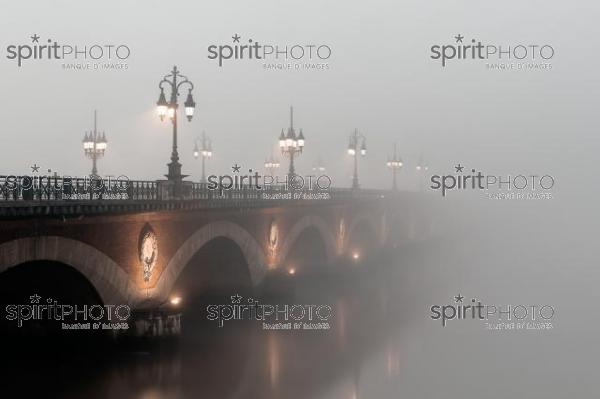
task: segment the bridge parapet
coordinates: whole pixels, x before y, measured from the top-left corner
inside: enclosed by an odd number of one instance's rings
[[[96,180],[83,178],[75,179],[53,177],[41,182],[36,182],[29,176],[0,176],[0,218],[80,215],[114,213],[125,213],[170,210],[193,210],[215,208],[235,208],[240,209],[284,206],[317,203],[321,201],[340,203],[350,201],[389,198],[393,193],[382,190],[359,190],[340,188],[329,188],[325,190],[286,190],[284,186],[271,186],[258,189],[251,186],[243,186],[237,189],[219,190],[210,189],[207,183],[184,182],[182,196],[176,198],[172,196],[168,181],[110,180],[101,184]]]

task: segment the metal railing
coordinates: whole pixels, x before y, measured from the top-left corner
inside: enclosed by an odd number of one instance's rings
[[[46,215],[84,213],[129,212],[144,210],[176,209],[268,207],[294,203],[314,203],[318,200],[338,201],[382,198],[391,193],[383,190],[359,190],[340,188],[317,189],[289,190],[285,185],[273,185],[265,186],[260,189],[250,186],[243,186],[232,189],[219,189],[204,183],[185,181],[181,184],[179,196],[174,196],[174,184],[166,180],[155,181],[81,178],[53,177],[10,176],[0,175],[0,216]]]
[[[157,182],[134,182],[115,180],[80,178],[72,178],[52,176],[30,176],[0,175],[0,201],[50,201],[115,199],[124,198],[130,183],[136,183],[136,188],[144,186],[144,191],[140,190],[138,195],[146,197],[157,190],[151,186]]]

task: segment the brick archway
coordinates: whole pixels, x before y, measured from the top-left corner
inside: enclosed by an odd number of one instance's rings
[[[353,217],[347,233],[345,237],[344,248],[346,251],[348,242],[352,239],[354,233],[357,226],[364,222],[369,225],[375,235],[375,240],[378,246],[383,246],[385,241],[385,235],[383,231],[383,226],[380,221],[381,219],[379,214],[375,214],[371,212],[363,212]]]
[[[263,251],[260,245],[252,235],[238,224],[227,221],[217,221],[204,226],[191,235],[179,248],[168,263],[160,277],[155,287],[149,290],[149,296],[156,300],[163,301],[167,299],[173,286],[180,274],[195,254],[206,244],[215,238],[222,237],[230,239],[238,245],[241,250],[248,265],[249,273],[253,286],[258,285],[264,277],[266,272],[266,259]]]
[[[293,247],[294,244],[304,230],[310,227],[315,227],[321,235],[325,249],[328,263],[332,262],[336,255],[336,241],[334,236],[324,219],[315,215],[306,215],[296,222],[285,236],[284,242],[281,247],[280,253],[277,259],[279,264],[285,261]]]
[[[74,268],[86,277],[98,292],[104,304],[135,304],[141,299],[141,293],[122,268],[108,256],[88,244],[75,240],[58,236],[43,236],[41,237],[31,237],[13,240],[0,245],[0,273],[10,268],[32,261],[56,261]]]

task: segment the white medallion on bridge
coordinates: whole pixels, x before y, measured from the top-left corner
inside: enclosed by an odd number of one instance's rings
[[[151,279],[153,271],[156,265],[158,257],[158,243],[156,235],[152,228],[148,223],[142,229],[140,233],[138,248],[139,258],[143,268],[143,273],[144,281],[148,282]]]
[[[274,220],[272,220],[269,226],[268,237],[268,246],[269,254],[272,259],[274,259],[277,253],[278,237],[279,234],[277,225]]]

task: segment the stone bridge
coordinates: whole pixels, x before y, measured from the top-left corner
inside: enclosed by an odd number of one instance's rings
[[[166,302],[182,272],[191,264],[213,262],[210,258],[199,261],[195,256],[216,240],[228,242],[222,253],[237,251],[243,255],[245,273],[253,286],[258,286],[269,273],[297,273],[316,265],[323,267],[347,260],[351,261],[369,256],[383,247],[426,238],[432,234],[433,224],[425,196],[420,193],[371,191],[332,190],[328,199],[298,200],[264,200],[247,194],[231,192],[221,200],[201,198],[181,199],[147,199],[140,194],[127,200],[84,200],[72,201],[37,198],[0,201],[0,273],[27,264],[55,262],[74,268],[89,281],[105,304],[127,303],[136,308],[152,307]]]

